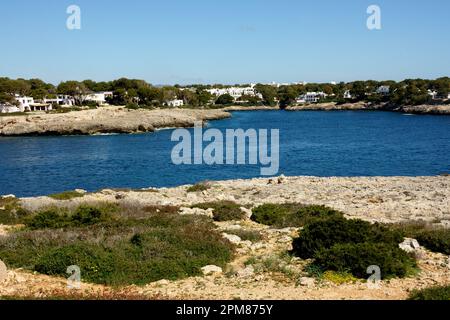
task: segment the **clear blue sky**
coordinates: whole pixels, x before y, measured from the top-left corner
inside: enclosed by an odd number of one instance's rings
[[[314,82],[347,81],[362,79],[390,79],[397,80],[414,77],[433,78],[450,75],[450,0],[410,0],[211,0],[70,0],[15,0],[0,2],[0,76],[32,78],[37,77],[53,83],[70,79],[112,80],[121,76],[144,79],[154,84],[281,82],[302,81]],[[372,4],[380,5],[382,12],[382,31],[369,31],[366,27],[367,7]],[[70,31],[66,28],[66,9],[71,3],[81,7],[82,30]]]

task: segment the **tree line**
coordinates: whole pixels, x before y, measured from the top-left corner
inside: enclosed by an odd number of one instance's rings
[[[450,90],[450,77],[444,77],[433,80],[419,79],[408,79],[400,82],[392,81],[356,81],[346,83],[342,82],[336,84],[322,83],[297,84],[278,86],[263,84],[257,84],[254,89],[262,97],[250,95],[243,96],[236,101],[229,95],[214,97],[206,90],[213,88],[223,88],[228,86],[222,85],[198,85],[182,86],[178,85],[157,87],[150,84],[143,80],[123,78],[106,82],[96,82],[92,80],[62,82],[56,86],[38,79],[10,79],[5,77],[0,79],[0,103],[15,103],[15,95],[30,96],[37,100],[41,100],[45,98],[54,98],[59,94],[72,96],[75,100],[77,105],[82,105],[87,95],[94,92],[112,91],[114,95],[107,102],[113,105],[127,105],[133,107],[157,107],[162,106],[168,101],[176,99],[183,100],[185,105],[193,107],[204,107],[212,105],[225,105],[234,103],[251,105],[284,106],[292,105],[300,95],[309,92],[323,92],[327,94],[326,98],[322,99],[323,102],[332,102],[343,103],[349,101],[345,97],[346,92],[351,94],[353,102],[364,101],[376,103],[387,102],[397,105],[413,105],[431,103],[431,97],[428,93],[429,90],[437,92],[437,96],[447,97]],[[384,95],[376,92],[380,86],[389,86],[390,95]],[[243,87],[248,85],[235,85]]]

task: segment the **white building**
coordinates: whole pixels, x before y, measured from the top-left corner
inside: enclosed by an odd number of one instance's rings
[[[52,99],[43,99],[44,103],[55,104],[62,106],[74,106],[75,104],[75,99],[72,97],[68,95],[59,95],[56,98]]]
[[[390,93],[390,86],[380,86],[376,91],[376,93],[380,94],[387,95]]]
[[[113,92],[100,92],[96,93],[90,94],[85,98],[85,101],[90,101],[98,103],[100,105],[106,104],[106,98],[111,97],[113,97]]]
[[[19,106],[18,107],[21,113],[22,112],[45,111],[49,111],[53,109],[52,108],[51,104],[45,103],[35,103],[34,98],[25,96],[22,96],[16,95],[15,100],[19,102]]]
[[[309,83],[308,82],[302,81],[298,82],[286,83],[282,83],[272,82],[268,85],[270,85],[278,88],[282,86],[301,85],[305,85]]]
[[[346,90],[344,93],[343,97],[345,98],[343,99],[352,99],[355,97],[351,94],[350,90]]]
[[[433,100],[436,99],[438,94],[437,91],[433,90],[432,92],[432,90],[428,90],[427,92],[430,97],[431,95],[431,97]]]
[[[19,106],[20,112],[31,111],[31,105],[35,104],[34,103],[34,98],[25,96],[21,96],[17,95],[15,96],[15,100],[19,102]]]
[[[249,87],[236,87],[220,88],[216,88],[205,90],[207,91],[211,94],[218,97],[219,96],[223,95],[228,94],[234,98],[234,100],[236,100],[240,98],[240,97],[244,95],[253,96],[257,96],[262,99],[262,95],[256,92],[254,83]]]
[[[4,105],[0,104],[0,113],[13,113],[20,112],[20,108],[18,106],[12,105]]]
[[[170,107],[180,107],[184,105],[184,101],[179,99],[174,99],[176,100],[171,100],[166,102],[166,105]]]
[[[305,94],[303,94],[298,97],[296,101],[298,103],[316,103],[321,99],[327,97],[327,96],[328,95],[323,92],[308,92]]]

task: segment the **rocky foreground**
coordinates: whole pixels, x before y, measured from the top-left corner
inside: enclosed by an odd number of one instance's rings
[[[102,108],[64,113],[56,114],[32,114],[25,116],[8,116],[0,117],[0,136],[48,135],[86,135],[106,133],[128,133],[151,132],[157,129],[168,127],[192,127],[196,121],[201,121],[221,119],[227,118],[231,116],[229,113],[219,110],[179,109],[168,109],[148,110],[142,109],[136,110],[132,110],[121,107],[102,107]]]
[[[215,222],[225,237],[238,246],[236,257],[225,270],[212,266],[205,269],[204,276],[175,281],[163,280],[140,287],[132,286],[116,289],[98,285],[83,283],[82,290],[75,291],[67,289],[67,283],[64,279],[35,274],[21,270],[9,270],[6,279],[0,283],[0,296],[45,297],[64,294],[78,298],[84,295],[107,298],[182,299],[405,299],[411,290],[437,285],[450,284],[450,261],[447,256],[430,252],[421,247],[413,249],[419,258],[418,263],[421,271],[417,276],[401,279],[382,281],[379,287],[374,288],[361,281],[338,284],[328,281],[319,281],[304,274],[305,261],[295,258],[283,257],[283,253],[291,249],[292,238],[299,234],[295,228],[275,229],[247,220],[241,221]],[[75,207],[83,203],[113,202],[132,208],[154,205],[180,206],[180,214],[192,214],[211,215],[211,210],[191,209],[192,204],[222,200],[230,200],[242,205],[242,210],[250,217],[252,207],[265,203],[300,202],[306,204],[323,204],[344,211],[349,218],[359,218],[370,221],[391,222],[424,220],[434,224],[450,227],[450,176],[431,177],[322,178],[312,177],[283,177],[268,179],[236,180],[209,183],[209,189],[190,193],[187,186],[172,188],[132,190],[105,190],[95,193],[85,193],[79,190],[85,196],[67,200],[55,200],[48,197],[27,198],[21,199],[21,204],[25,209],[36,210],[50,206]],[[257,231],[263,236],[256,242],[245,241],[232,234],[234,230]],[[13,232],[11,227],[2,226],[0,230],[0,236]],[[255,261],[265,261],[258,265]],[[253,260],[253,264],[245,263]]]

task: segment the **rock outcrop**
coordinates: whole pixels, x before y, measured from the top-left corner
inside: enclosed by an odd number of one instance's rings
[[[230,114],[221,110],[185,109],[178,109],[132,110],[120,107],[102,107],[102,108],[57,114],[32,114],[25,116],[8,116],[0,117],[0,136],[52,135],[83,135],[117,133],[127,133],[150,132],[160,128],[173,127],[192,127],[196,121],[203,121],[229,118]]]

